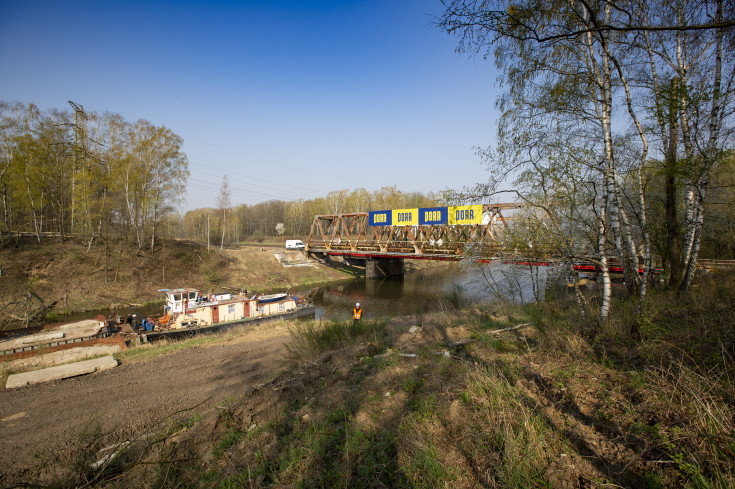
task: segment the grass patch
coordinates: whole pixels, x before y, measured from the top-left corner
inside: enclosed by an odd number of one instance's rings
[[[405,461],[402,465],[402,470],[411,487],[416,488],[425,488],[446,487],[457,478],[456,474],[451,465],[441,460],[438,455],[436,447],[430,442],[426,442],[406,449]]]
[[[118,352],[114,354],[115,359],[122,363],[140,362],[186,348],[194,347],[222,341],[222,337],[215,335],[200,335],[193,338],[189,338],[182,340],[169,340],[165,339],[157,342],[140,345]]]
[[[545,471],[552,461],[563,452],[566,447],[563,437],[553,429],[535,409],[522,392],[511,384],[511,380],[498,367],[489,367],[485,369],[475,369],[469,374],[467,394],[463,396],[470,399],[472,403],[471,419],[464,430],[483,426],[480,436],[468,434],[471,441],[466,450],[477,457],[476,463],[490,468],[491,472],[490,480],[496,481],[499,487],[546,487]],[[491,465],[492,460],[500,461]]]
[[[294,357],[301,358],[346,346],[357,342],[368,341],[371,355],[377,353],[384,347],[384,341],[387,333],[386,329],[387,321],[368,321],[354,322],[350,321],[306,322],[294,323],[288,328],[293,341],[286,347]]]

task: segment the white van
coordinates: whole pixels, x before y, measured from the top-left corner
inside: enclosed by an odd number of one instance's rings
[[[285,248],[288,250],[299,250],[301,251],[305,249],[305,244],[300,240],[286,240],[285,243]]]

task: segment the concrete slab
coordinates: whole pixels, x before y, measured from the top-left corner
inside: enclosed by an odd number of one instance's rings
[[[6,361],[1,364],[7,370],[41,369],[72,362],[76,362],[89,359],[93,357],[104,355],[111,355],[121,350],[120,344],[96,344],[91,346],[76,347],[48,353],[44,353],[14,360]]]
[[[66,333],[60,332],[55,333],[51,333],[34,335],[29,337],[19,338],[16,342],[23,345],[34,343],[50,342],[50,341],[63,339]]]
[[[13,375],[9,376],[6,384],[6,388],[12,388],[35,384],[68,378],[91,373],[116,367],[118,362],[111,356],[106,356],[100,358],[33,371]]]
[[[294,266],[314,266],[308,259],[305,252],[299,251],[287,251],[285,252],[274,252],[273,255],[281,265],[285,267]]]
[[[62,325],[58,328],[58,330],[66,333],[67,337],[79,337],[90,336],[98,333],[99,331],[104,325],[101,321],[94,319],[88,319]]]
[[[99,333],[104,324],[97,320],[84,320],[65,324],[51,330],[46,330],[42,332],[4,341],[0,341],[0,350],[8,350],[25,347],[33,345],[41,345],[48,344],[53,342],[93,336]]]

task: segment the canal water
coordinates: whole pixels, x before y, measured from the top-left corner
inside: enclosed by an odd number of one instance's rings
[[[490,264],[465,266],[459,262],[407,272],[404,276],[381,280],[361,278],[313,289],[306,293],[317,307],[316,318],[323,320],[343,320],[351,318],[353,306],[360,302],[365,320],[402,315],[413,315],[450,308],[452,298],[460,297],[464,303],[473,303],[506,300],[517,302],[534,301],[536,296],[542,297],[546,279],[547,267],[536,267],[532,272],[528,267],[500,264]]]
[[[473,264],[469,266],[459,263],[445,263],[413,270],[409,264],[405,276],[386,279],[368,279],[364,277],[319,287],[291,289],[291,293],[308,297],[316,307],[316,320],[345,320],[351,318],[354,304],[360,302],[365,320],[404,315],[415,315],[451,307],[450,296],[460,297],[464,304],[502,300],[526,302],[535,300],[535,289],[542,297],[545,284],[547,267],[536,267],[536,273],[525,267],[495,263],[482,265]],[[98,313],[110,318],[137,313],[139,319],[147,316],[158,317],[163,315],[163,304],[156,304],[112,310],[91,311],[61,316],[59,320],[65,322],[94,318]]]

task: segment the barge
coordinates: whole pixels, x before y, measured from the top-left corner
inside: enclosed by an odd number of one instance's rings
[[[166,303],[163,317],[146,317],[141,321],[137,314],[131,311],[126,317],[107,318],[101,314],[95,318],[45,328],[39,327],[0,332],[0,362],[13,360],[75,348],[99,345],[118,345],[122,348],[126,345],[169,338],[189,337],[197,334],[223,331],[234,326],[246,324],[257,324],[274,320],[314,316],[316,308],[302,297],[289,295],[285,293],[249,296],[243,292],[235,295],[230,293],[207,294],[195,289],[166,289]]]
[[[235,295],[230,293],[206,294],[199,290],[190,288],[162,290],[166,295],[165,315],[156,320],[149,318],[143,320],[140,333],[142,341],[153,341],[164,338],[186,337],[201,333],[222,331],[233,326],[245,324],[255,324],[276,319],[288,319],[315,315],[315,308],[302,297],[289,295],[285,293],[248,296],[245,292]]]

